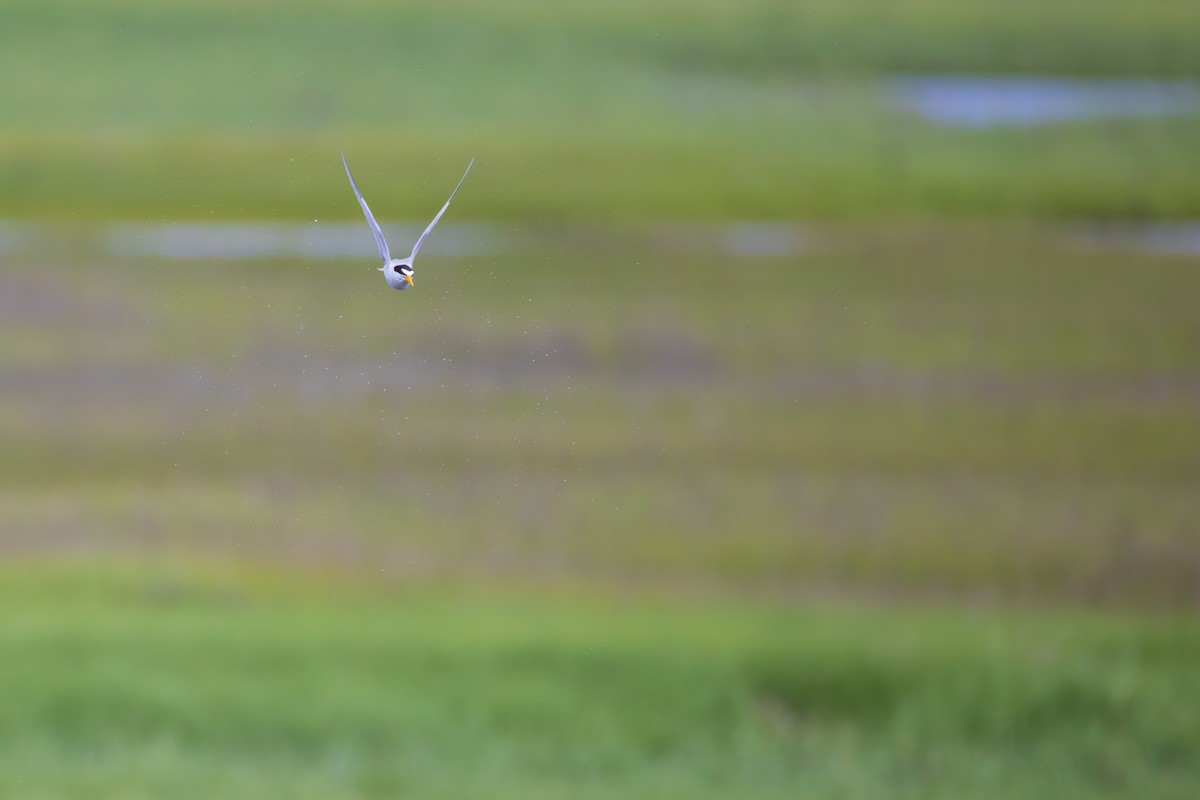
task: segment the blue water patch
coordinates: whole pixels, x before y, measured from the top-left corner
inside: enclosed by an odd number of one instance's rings
[[[121,258],[151,257],[172,260],[225,260],[298,257],[309,259],[360,260],[370,265],[378,256],[366,225],[357,221],[330,223],[109,222],[79,227],[69,224],[0,219],[0,257],[36,255],[50,259],[81,252]],[[509,222],[461,221],[439,226],[439,240],[421,251],[459,257],[490,257],[502,254],[559,252],[565,249],[575,253],[640,253],[646,255],[721,255],[745,259],[798,256],[821,246],[821,223],[809,221],[754,222],[730,220],[686,223],[664,221],[645,223],[635,228],[579,225],[573,228],[528,226],[515,227]],[[1066,236],[1071,243],[1088,249],[1191,256],[1200,256],[1200,220],[1151,222],[1076,222],[1048,228]],[[404,243],[419,235],[420,222],[388,226],[388,233]]]
[[[795,224],[781,223],[762,223],[743,222],[739,223],[728,223],[721,227],[721,250],[735,256],[756,257],[778,257],[797,254],[804,249],[804,240],[801,232]]]
[[[17,253],[28,249],[31,238],[29,228],[10,221],[0,221],[0,254]]]
[[[1107,251],[1126,250],[1164,255],[1200,256],[1200,222],[1184,222],[1133,223],[1100,223],[1078,226],[1074,237],[1077,242],[1086,246]]]
[[[619,230],[596,226],[580,226],[565,234],[561,229],[546,229],[476,221],[443,223],[422,252],[456,256],[490,255],[537,251],[555,247],[596,252],[633,237],[638,248],[657,253],[718,253],[746,257],[776,257],[796,254],[805,247],[801,228],[792,223],[756,223],[737,221],[713,223],[647,225],[637,230]],[[197,222],[185,223],[110,223],[98,231],[102,242],[88,247],[120,257],[148,256],[175,259],[246,259],[294,256],[315,259],[375,258],[375,245],[364,222],[340,223],[288,223],[282,222],[236,223]],[[421,223],[384,225],[390,242],[401,242],[404,248],[420,234]],[[4,223],[0,220],[0,253],[6,240]],[[16,241],[21,229],[14,225],[7,237]],[[25,238],[19,241],[32,249],[33,239]]]
[[[1076,120],[1122,117],[1157,117],[1200,113],[1200,83],[1189,81],[1123,80],[1094,80],[1048,77],[984,77],[935,75],[893,77],[886,82],[886,94],[892,104],[936,124],[974,128],[997,126],[1036,126]]]
[[[103,250],[117,256],[157,256],[175,259],[220,259],[285,257],[326,258],[374,257],[377,251],[364,222],[342,223],[290,223],[274,222],[252,223],[111,223],[103,232]],[[460,256],[503,251],[509,249],[497,227],[483,223],[453,222],[440,226],[437,237],[421,252]],[[385,225],[390,241],[401,243],[406,254],[408,244],[418,237],[423,226],[419,223]]]

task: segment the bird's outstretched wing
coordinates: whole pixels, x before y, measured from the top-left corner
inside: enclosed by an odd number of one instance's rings
[[[342,160],[350,183],[372,231],[378,248],[379,254],[385,266],[390,262],[390,252],[385,238],[368,205],[356,184],[344,155],[342,151]]]
[[[447,201],[418,239],[413,248],[409,258],[411,261],[416,256],[424,241],[436,225],[449,206],[451,201],[464,181],[472,166],[475,158],[473,157],[462,177]]]

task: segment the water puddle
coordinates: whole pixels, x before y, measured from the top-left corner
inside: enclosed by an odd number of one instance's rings
[[[0,220],[0,257],[29,256],[54,259],[82,252],[113,258],[153,258],[174,261],[207,261],[293,258],[374,262],[377,257],[368,228],[359,222],[317,223],[218,223],[202,222],[176,223],[114,222],[79,228],[65,224]],[[453,257],[487,257],[508,254],[552,254],[571,253],[581,256],[721,256],[743,260],[793,257],[822,247],[828,231],[818,223],[729,221],[684,223],[663,221],[630,228],[618,226],[516,226],[510,223],[459,222],[440,227],[421,252]],[[1200,220],[1173,222],[1081,222],[1046,228],[1047,234],[1063,236],[1072,245],[1090,250],[1200,256]],[[391,241],[406,245],[420,234],[417,223],[386,228]]]
[[[262,222],[258,223],[183,222],[179,223],[117,222],[79,229],[0,220],[0,255],[27,254],[59,255],[66,249],[96,253],[119,258],[152,257],[176,260],[212,260],[298,257],[308,259],[375,259],[376,251],[367,226],[363,222],[313,223]],[[563,227],[518,226],[510,223],[466,222],[443,223],[422,249],[422,253],[461,257],[540,252],[604,253],[637,251],[652,254],[717,254],[744,258],[789,256],[805,249],[805,228],[796,223],[728,221],[713,223],[660,223],[627,228],[579,225]],[[414,224],[385,226],[385,233],[401,255],[423,228]]]
[[[317,259],[336,259],[375,256],[374,242],[364,223],[287,223],[117,223],[107,226],[101,234],[103,251],[114,256],[155,256],[176,259],[220,259],[285,257],[292,256]],[[511,249],[511,244],[497,226],[480,223],[456,223],[439,226],[436,237],[431,237],[422,252],[456,256],[498,253]],[[384,226],[389,242],[412,242],[421,234],[421,228],[414,226]]]
[[[1123,117],[1154,117],[1200,114],[1200,83],[1188,81],[1121,80],[1094,80],[1048,77],[1004,77],[938,76],[897,76],[886,83],[886,93],[890,102],[901,109],[917,114],[930,122],[948,126],[974,128],[997,126],[1034,126],[1089,119]]]
[[[1072,240],[1081,246],[1106,251],[1128,251],[1167,255],[1200,256],[1200,222],[1171,222],[1163,223],[1121,224],[1117,223],[1092,224],[1079,226],[1073,232]]]
[[[744,257],[759,257],[784,256],[797,253],[804,249],[804,238],[800,230],[795,226],[770,223],[746,223],[732,223],[722,226],[722,250],[728,254]]]
[[[31,231],[31,227],[8,221],[0,221],[0,255],[23,252],[29,249]]]

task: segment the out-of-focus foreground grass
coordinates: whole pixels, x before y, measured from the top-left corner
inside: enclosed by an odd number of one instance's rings
[[[13,797],[395,797],[782,798],[838,796],[917,797],[1189,797],[1197,782],[1197,717],[1182,699],[1196,696],[1200,637],[1190,620],[1139,621],[1068,616],[1039,619],[995,613],[804,610],[784,612],[734,605],[616,605],[572,592],[497,597],[465,589],[455,599],[328,577],[299,582],[264,570],[177,570],[159,561],[98,576],[95,569],[5,573],[0,614],[0,675],[5,697],[0,722],[0,792]]]
[[[0,216],[167,218],[348,217],[337,147],[344,144],[354,163],[391,181],[394,213],[419,217],[426,213],[426,188],[444,184],[444,169],[480,152],[480,170],[495,177],[498,189],[462,197],[459,214],[511,218],[757,217],[909,215],[1107,217],[1193,216],[1200,212],[1200,125],[1195,117],[1091,121],[1036,129],[952,130],[933,126],[890,105],[880,79],[906,73],[1035,74],[1129,77],[1185,77],[1197,74],[1200,13],[1194,4],[1157,0],[1131,4],[1120,0],[1033,2],[770,2],[657,0],[591,4],[442,2],[253,3],[93,3],[55,0],[0,8],[0,186]]]

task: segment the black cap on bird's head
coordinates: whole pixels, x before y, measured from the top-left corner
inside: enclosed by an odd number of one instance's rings
[[[381,268],[385,273],[385,279],[389,285],[398,290],[404,290],[414,285],[413,280],[414,269],[407,259],[393,259],[386,267]]]

